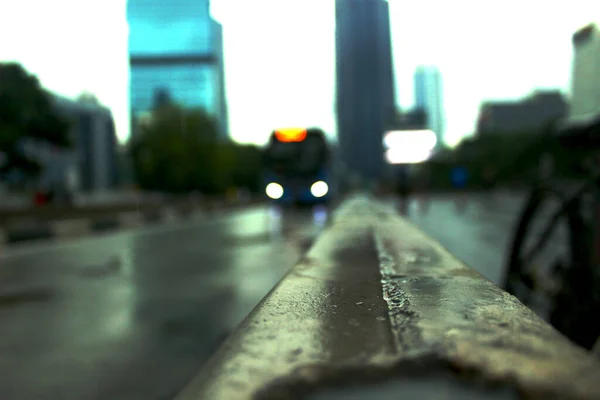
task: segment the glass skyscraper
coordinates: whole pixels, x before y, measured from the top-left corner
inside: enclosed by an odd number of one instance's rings
[[[222,29],[220,24],[211,18],[209,0],[128,0],[127,13],[129,27],[130,81],[130,98],[133,120],[152,110],[157,103],[166,97],[186,107],[202,107],[217,118],[223,135],[227,134],[226,114],[222,53]]]
[[[438,142],[438,146],[443,144],[444,128],[444,115],[443,106],[442,81],[440,72],[436,67],[430,66],[418,66],[414,75],[414,91],[416,107],[426,112],[428,124],[428,128],[435,132]]]
[[[385,127],[393,117],[395,113],[394,75],[392,65],[389,8],[388,2],[383,0],[336,0],[336,99],[338,135],[342,161],[349,174],[360,177],[365,181],[377,181],[382,177],[384,169],[384,159],[383,136]]]

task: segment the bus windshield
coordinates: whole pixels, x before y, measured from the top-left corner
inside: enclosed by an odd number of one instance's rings
[[[314,135],[308,134],[304,140],[297,142],[285,142],[279,141],[275,136],[271,136],[271,140],[265,152],[266,167],[277,173],[288,175],[315,175],[327,160],[327,151],[325,139],[320,135]]]

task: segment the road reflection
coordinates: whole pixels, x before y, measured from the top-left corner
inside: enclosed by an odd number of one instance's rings
[[[132,283],[131,278],[134,272],[135,262],[131,243],[124,246],[120,256],[113,261],[119,269],[121,281],[116,284],[117,290],[112,300],[118,301],[117,307],[113,304],[107,304],[105,316],[102,326],[104,334],[108,337],[115,337],[124,336],[132,333],[135,323],[134,319],[138,300],[137,295],[137,289],[136,285]]]
[[[1,259],[0,277],[2,281],[0,304],[4,322],[0,327],[0,387],[4,398],[26,400],[39,398],[42,393],[51,393],[53,398],[74,399],[126,398],[130,400],[154,398],[172,398],[167,395],[177,390],[196,372],[226,336],[253,308],[299,258],[302,250],[296,239],[312,232],[313,226],[310,214],[277,214],[265,207],[253,207],[245,210],[210,215],[181,222],[114,233],[61,244],[24,248]]]
[[[328,217],[328,210],[326,206],[322,206],[318,205],[320,206],[315,206],[312,211],[313,217],[313,222],[317,227],[321,228],[326,224]]]

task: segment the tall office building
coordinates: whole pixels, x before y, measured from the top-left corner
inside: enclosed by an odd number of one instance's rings
[[[521,100],[515,101],[492,101],[484,102],[481,106],[477,124],[477,136],[513,133],[519,133],[524,134],[537,132],[541,129],[544,129],[554,122],[566,116],[568,109],[568,104],[564,96],[561,92],[556,90],[548,91],[542,91],[538,90],[531,95]]]
[[[437,68],[432,66],[418,66],[414,74],[414,91],[416,107],[419,109],[424,110],[427,115],[427,127],[435,132],[437,138],[438,146],[443,144],[444,128],[444,117],[443,104],[442,83],[441,74]]]
[[[117,163],[117,139],[114,119],[111,111],[99,103],[85,99],[77,101],[51,94],[51,100],[56,112],[68,121],[70,126],[69,134],[73,142],[73,148],[61,149],[47,143],[24,139],[21,143],[23,151],[43,166],[42,172],[36,184],[40,187],[54,190],[59,198],[68,192],[75,193],[88,193],[113,189],[119,182]]]
[[[217,118],[223,135],[227,134],[224,121],[227,117],[223,105],[225,101],[222,61],[222,30],[220,25],[210,17],[210,0],[128,0],[127,11],[130,35],[129,40],[130,68],[130,102],[134,121],[152,110],[158,101],[168,99],[187,107],[202,107]]]
[[[224,136],[227,136],[229,131],[228,118],[228,114],[226,98],[225,71],[223,37],[223,29],[221,24],[213,20],[213,48],[214,48],[217,60],[217,72],[214,77],[214,84],[216,97],[215,100],[216,113],[219,117],[220,130]]]
[[[359,175],[363,180],[376,181],[383,177],[384,159],[383,136],[386,126],[395,116],[395,100],[388,2],[383,0],[336,0],[336,106],[339,143],[342,161],[348,173]]]
[[[569,113],[569,117],[583,117],[600,112],[600,30],[595,24],[591,24],[577,31],[573,36],[573,61],[571,85],[571,103]]]

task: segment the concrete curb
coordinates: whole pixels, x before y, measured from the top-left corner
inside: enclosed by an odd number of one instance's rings
[[[246,399],[439,398],[441,394],[451,398],[505,399],[510,398],[545,399],[600,399],[600,364],[588,353],[570,342],[513,297],[459,261],[445,249],[381,202],[358,197],[347,201],[336,210],[329,224],[310,249],[240,325],[175,399],[179,400],[218,399]]]
[[[79,218],[49,221],[37,221],[29,219],[15,220],[8,225],[0,229],[0,246],[5,246],[23,242],[80,237],[96,233],[106,232],[137,227],[143,225],[170,222],[188,219],[190,215],[261,204],[261,201],[248,201],[246,202],[230,203],[222,206],[215,202],[191,205],[183,207],[166,206],[144,211],[128,211],[94,216],[87,218]]]

